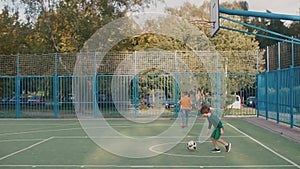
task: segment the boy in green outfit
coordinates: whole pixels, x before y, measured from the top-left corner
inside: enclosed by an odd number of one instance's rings
[[[214,149],[210,152],[214,153],[218,153],[222,151],[220,149],[218,146],[217,142],[219,142],[225,146],[226,152],[230,152],[231,148],[231,143],[229,143],[220,138],[224,133],[224,127],[221,120],[219,118],[216,114],[211,113],[210,108],[208,105],[204,105],[201,109],[200,111],[203,116],[203,117],[207,117],[209,123],[208,128],[207,135],[209,135],[210,134],[210,130],[212,126],[213,125],[215,129],[214,130],[211,134],[210,137],[211,140],[214,146]]]

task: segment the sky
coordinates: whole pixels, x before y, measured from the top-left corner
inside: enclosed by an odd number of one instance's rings
[[[300,5],[300,0],[250,0],[246,0],[248,3],[249,7],[249,11],[251,11],[266,12],[266,8],[267,9],[274,13],[282,14],[295,15],[299,15]],[[172,7],[178,7],[184,3],[185,2],[189,2],[197,5],[201,5],[202,4],[204,0],[164,0],[166,4],[161,4],[160,5],[159,0],[156,0],[156,8],[154,5],[152,9],[149,10],[155,10],[159,11],[164,9],[162,8],[167,6]],[[235,0],[220,0],[220,3],[227,1],[228,2],[232,2]]]
[[[300,0],[272,0],[274,1],[266,0],[247,0],[247,1],[249,5],[249,10],[265,12],[266,10],[267,9],[274,13],[286,14],[293,15],[300,15],[299,12],[300,4]]]

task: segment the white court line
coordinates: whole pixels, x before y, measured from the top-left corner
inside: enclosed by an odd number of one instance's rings
[[[84,127],[86,128],[81,127],[71,128],[55,129],[44,129],[40,130],[24,131],[20,132],[4,133],[0,133],[0,136],[14,135],[23,134],[37,133],[44,132],[61,131],[75,130],[90,129],[105,128],[108,126],[99,126],[95,127]],[[132,127],[137,125],[112,125],[110,126],[117,127]],[[160,125],[163,126],[165,125]],[[136,126],[139,127],[141,126]]]
[[[34,124],[31,123],[31,124],[26,123],[22,124],[23,123],[17,124],[10,123],[0,124],[0,126],[66,126],[75,125],[79,125],[79,123],[75,122],[77,123],[72,123],[60,124],[54,123],[56,124],[50,123],[52,124],[48,123]]]
[[[87,129],[92,129],[103,128],[107,128],[107,126],[98,126],[96,127],[84,127],[86,128],[81,127],[71,128],[55,129],[45,129],[41,130],[25,131],[21,132],[5,133],[0,133],[0,136],[12,135],[23,134],[37,133],[41,132],[45,132],[60,131],[76,130]],[[130,125],[112,125],[110,126],[117,127],[133,127]]]
[[[8,133],[4,133],[0,134],[0,136],[14,135],[21,134],[39,133],[42,132],[42,133],[46,132],[59,131],[77,130],[81,130],[85,129],[81,127],[77,127],[75,128],[71,128],[55,129],[48,129],[38,130],[28,131],[18,132]],[[89,127],[88,129],[107,128],[105,127]],[[127,126],[117,126],[120,127],[129,127]]]
[[[281,168],[279,169],[290,167],[295,167],[291,165],[239,165],[233,166],[235,165],[227,166],[204,166],[198,165],[200,166],[194,165],[189,165],[191,166],[183,165],[0,165],[0,167],[29,167],[34,168],[38,167],[49,168]]]
[[[59,131],[76,130],[85,129],[102,128],[106,128],[107,126],[103,125],[105,126],[89,127],[83,128],[82,126],[74,128],[55,129],[46,129],[38,130],[26,131],[20,132],[4,133],[0,133],[0,136],[14,135],[21,134],[26,134],[35,133],[44,132]],[[132,127],[137,126],[135,127],[140,127],[140,125],[128,124],[125,125],[121,124],[113,124],[109,126],[118,127]],[[167,124],[162,123],[161,124],[157,124],[154,126],[172,126]],[[61,126],[66,126],[71,125],[73,124],[70,124],[66,125],[58,125]],[[197,124],[204,124],[202,123],[194,123]]]
[[[100,137],[102,136],[96,137],[90,137],[86,135],[87,136],[53,136],[53,139],[94,139],[92,138],[98,139],[102,139],[100,138],[107,139],[111,139],[116,138],[114,139],[124,138],[120,136],[110,136]],[[33,138],[31,139],[14,139],[0,140],[0,143],[7,142],[23,142],[36,141],[40,141],[45,139],[39,138]],[[224,136],[222,137],[233,138],[244,138],[247,136]],[[173,136],[171,137],[157,137],[160,138],[180,138],[183,136]],[[146,137],[153,137],[151,136],[143,136]],[[186,136],[189,137],[195,137],[193,136]],[[210,141],[205,141],[208,142],[212,142]]]
[[[53,137],[49,137],[49,138],[43,140],[32,145],[17,151],[7,155],[0,158],[0,161],[9,157],[15,155],[19,153],[27,150],[38,145],[50,140],[54,138]]]
[[[286,157],[278,153],[262,143],[255,139],[243,132],[232,125],[228,123],[226,124],[228,125],[237,131],[246,136],[263,147],[276,155],[281,158],[288,162],[294,166],[298,168],[300,168],[300,166],[294,162],[290,160]]]
[[[56,139],[80,139],[93,138],[99,139],[101,138],[108,139],[117,138],[115,139],[123,138],[125,137],[119,136],[101,136],[97,137],[93,136],[52,136]],[[246,136],[222,136],[222,138],[244,138],[248,136]],[[166,136],[164,137],[160,136],[156,138],[182,138],[182,136]],[[144,135],[146,136],[141,136],[143,137],[147,137],[151,138],[156,137],[152,135],[148,136]],[[186,136],[189,138],[194,137],[198,137],[196,136]],[[211,142],[210,140],[209,142]]]
[[[43,140],[45,139],[41,139],[35,138],[37,139],[14,139],[4,140],[0,140],[0,142],[20,142],[33,141],[38,141]]]
[[[40,130],[26,131],[20,132],[4,133],[0,134],[0,136],[14,135],[23,134],[37,133],[42,132],[46,132],[57,131],[61,131],[74,130],[83,129],[80,127],[76,128],[72,128],[56,129],[46,129]]]

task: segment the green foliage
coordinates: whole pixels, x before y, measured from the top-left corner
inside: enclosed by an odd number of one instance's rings
[[[20,23],[19,18],[19,14],[18,12],[10,13],[8,7],[5,7],[0,14],[0,54],[15,54],[19,52],[24,50],[25,47],[26,49],[26,35],[28,31],[28,29],[25,24]]]
[[[7,0],[1,0],[7,2],[8,1],[12,6],[4,8],[4,9],[0,15],[0,54],[24,53],[28,54],[33,53],[41,54],[39,53],[66,52],[78,52],[81,48],[86,40],[99,28],[117,18],[123,17],[125,13],[129,11],[136,11],[146,7],[152,0],[132,0],[128,1],[120,0],[72,0],[74,1],[64,0],[59,1],[55,0],[42,1],[38,0],[23,0],[11,2]],[[25,15],[27,20],[21,24],[19,20],[19,13],[17,12],[10,14],[13,11],[18,11],[20,5],[24,6],[26,11]]]
[[[162,35],[151,33],[146,33],[136,37],[132,37],[128,39],[126,39],[120,42],[111,49],[111,51],[132,51],[151,50],[164,50],[168,51],[185,50],[190,50],[188,46],[177,40],[172,38],[173,37],[168,37],[164,35]]]
[[[236,32],[221,29],[214,38],[209,38],[210,40],[218,51],[227,51],[220,54],[223,56],[230,66],[228,66],[228,72],[231,73],[256,73],[256,63],[257,61],[256,54],[250,54],[246,51],[255,51],[259,50],[259,44],[253,35],[247,35]],[[204,2],[202,6],[198,7],[189,3],[187,3],[179,9],[167,9],[170,13],[186,19],[191,20],[191,18],[205,20],[209,21],[210,15],[209,9],[210,7],[210,2]],[[221,25],[235,29],[247,31],[248,30],[244,26],[227,21],[221,20]],[[223,7],[237,9],[241,9],[241,5],[243,8],[247,8],[247,4],[243,3],[234,2],[232,3],[222,3],[221,6]],[[264,71],[264,66],[265,62],[263,58],[264,51],[260,51],[258,54],[259,72]],[[206,27],[209,25],[201,24],[196,24],[199,28],[202,31],[209,37],[210,35],[210,27]],[[233,16],[232,19],[243,21],[243,17]],[[249,68],[248,70],[244,70],[241,72],[240,67]],[[246,64],[251,66],[245,66]]]
[[[299,39],[300,35],[300,31],[299,33],[300,27],[300,22],[298,21],[294,21],[290,26],[288,31],[290,36],[298,37]]]
[[[209,39],[213,44],[216,50],[218,50],[222,66],[225,66],[225,72],[229,74],[236,74],[236,76],[228,77],[226,79],[227,87],[232,93],[239,91],[240,89],[253,86],[255,79],[253,78],[248,79],[247,77],[243,76],[239,76],[239,74],[254,74],[258,72],[263,72],[265,69],[265,61],[263,57],[264,53],[264,50],[259,51],[259,43],[253,35],[248,35],[236,32],[220,29],[218,33],[212,38],[210,38],[210,28],[209,24],[196,23],[196,26],[198,26],[199,30],[203,31]],[[202,6],[198,7],[189,3],[185,3],[181,8],[177,9],[168,8],[167,10],[170,14],[178,16],[188,20],[193,20],[193,19],[210,21],[210,2],[204,2]],[[226,2],[221,4],[222,7],[234,9],[247,9],[247,3],[243,2],[236,2],[230,3]],[[221,25],[232,28],[240,30],[248,31],[247,27],[224,20],[221,20]],[[229,17],[235,20],[243,21],[246,19],[238,16],[231,16]],[[189,60],[193,63],[196,63],[194,59],[193,61]],[[197,70],[193,67],[193,71]],[[236,82],[243,82],[239,84]]]
[[[259,18],[258,17],[254,18],[248,19],[248,23],[255,26],[271,31],[284,35],[291,36],[295,36],[295,37],[299,36],[299,33],[300,25],[298,21],[297,22],[295,21],[288,27],[284,22],[279,19],[273,19]],[[275,40],[269,39],[262,37],[256,36],[256,39],[259,43],[259,45],[261,49],[265,49],[268,46],[270,46],[277,43],[277,41]],[[282,38],[281,36],[277,36],[264,32],[266,31],[256,30],[257,33],[260,34],[264,35],[278,38]],[[248,30],[253,31],[254,31],[253,27]],[[265,12],[272,13],[271,11],[267,10]]]

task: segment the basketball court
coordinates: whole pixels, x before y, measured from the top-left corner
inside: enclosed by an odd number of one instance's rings
[[[288,137],[290,130],[295,135],[299,134],[299,129],[289,129],[279,130],[274,126],[255,123],[252,119],[256,112],[263,114],[262,107],[255,108],[248,108],[248,115],[252,115],[252,118],[221,117],[225,129],[225,134],[221,137],[232,144],[232,150],[226,153],[223,146],[220,153],[211,153],[212,143],[206,133],[207,121],[196,112],[191,113],[194,120],[188,128],[182,128],[180,124],[180,118],[177,114],[170,116],[160,117],[164,114],[156,114],[150,120],[145,117],[136,118],[136,111],[130,114],[120,113],[124,118],[114,117],[107,118],[103,116],[99,117],[96,110],[107,103],[96,104],[94,95],[87,96],[86,93],[93,93],[90,91],[97,91],[97,87],[103,85],[102,89],[108,88],[108,79],[101,79],[104,83],[98,86],[94,85],[97,81],[96,76],[89,76],[82,80],[78,77],[73,79],[78,80],[75,85],[82,94],[79,100],[71,94],[73,100],[67,104],[74,104],[77,117],[68,119],[58,118],[58,103],[53,109],[49,109],[50,113],[54,110],[55,118],[41,118],[0,119],[0,168],[15,168],[26,169],[37,168],[41,169],[52,168],[58,169],[63,168],[103,168],[107,169],[122,168],[216,168],[300,168],[300,145],[297,138],[293,139]],[[211,26],[211,37],[215,36],[219,29],[224,29],[247,33],[220,25],[220,19],[229,19],[219,14],[223,13],[234,15],[245,15],[239,11],[233,11],[220,8],[218,0],[211,0],[211,20],[206,22]],[[131,70],[132,77],[120,78],[122,83],[116,83],[115,89],[120,89],[118,94],[128,92],[119,87],[125,84],[137,84],[132,89],[134,93],[135,110],[136,110],[138,92],[137,69]],[[212,83],[215,91],[216,101],[214,105],[214,109],[220,110],[222,82],[218,68],[218,62],[211,67],[215,70]],[[177,90],[179,83],[180,76],[176,75],[178,71],[178,63],[173,58],[167,60],[177,68],[170,68],[176,78],[169,80],[176,84],[173,90]],[[197,149],[192,151],[187,149],[187,142],[192,140],[197,143]],[[130,60],[121,66],[125,67],[138,62],[136,55],[132,55],[135,60]],[[185,76],[182,80],[184,87],[192,88],[186,85],[192,78]],[[25,107],[19,103],[17,107],[19,112]],[[141,60],[140,69],[145,68],[145,63]],[[292,38],[287,41],[294,43],[300,43]],[[245,14],[251,16],[255,14],[264,15],[260,13],[249,13]],[[131,110],[132,107],[124,109],[124,104],[120,104],[124,110]],[[147,63],[151,69],[153,65],[150,60]],[[82,75],[82,69],[78,68],[78,75]],[[94,62],[97,58],[93,56],[89,61]],[[117,151],[109,151],[122,149],[122,154]],[[218,56],[215,51],[210,56]],[[182,64],[182,69],[186,70],[186,65]],[[281,15],[285,20],[290,17]],[[164,134],[168,130],[173,134]],[[43,113],[45,107],[38,111]],[[82,63],[90,63],[84,59]],[[95,68],[91,66],[93,75]],[[155,78],[151,82],[153,88]],[[149,81],[145,87],[151,86]],[[58,92],[54,97],[58,100]],[[111,134],[111,130],[119,134]],[[120,67],[119,72],[125,73]],[[100,145],[104,140],[105,146]],[[226,72],[223,77],[228,77]],[[126,95],[120,95],[120,99]],[[148,108],[148,112],[154,109]],[[55,100],[54,104],[60,101]],[[128,119],[127,114],[132,120]],[[149,152],[144,154],[142,151]],[[107,112],[110,114],[112,110]],[[173,54],[168,54],[173,57]]]
[[[274,133],[247,122],[242,119],[230,118],[223,119],[225,127],[225,134],[222,138],[232,143],[232,149],[228,154],[222,146],[221,153],[214,154],[210,152],[212,145],[209,140],[199,144],[199,133],[204,123],[204,119],[199,118],[185,138],[184,138],[173,148],[166,152],[160,152],[160,147],[167,146],[171,143],[158,144],[147,148],[157,154],[157,156],[146,158],[128,158],[119,156],[106,151],[97,146],[85,133],[77,120],[14,120],[10,119],[6,120],[1,120],[0,139],[1,144],[0,159],[0,168],[103,168],[299,168],[299,163],[300,159],[298,151],[300,147],[299,143],[292,141],[281,136],[280,134]],[[172,124],[175,120],[158,120],[154,123],[142,126],[121,119],[108,121],[112,127],[125,135],[132,135],[153,136],[154,132],[164,129]],[[193,151],[187,150],[186,143],[190,140],[195,140],[197,143],[197,150]],[[128,151],[135,151],[135,147],[128,147]],[[179,125],[177,130],[184,130]]]

